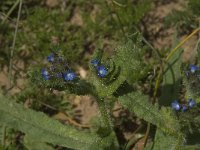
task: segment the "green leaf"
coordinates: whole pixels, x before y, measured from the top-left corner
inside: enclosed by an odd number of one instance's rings
[[[200,139],[200,119],[199,112],[200,114],[200,109],[197,105],[197,107],[193,107],[193,108],[183,113],[181,112],[178,114],[180,119],[179,120],[182,132],[186,135],[186,144],[189,145],[193,145],[200,144],[199,137]]]
[[[152,1],[150,0],[142,0],[138,1],[133,5],[132,1],[128,0],[129,1],[120,0],[122,1],[116,0],[114,1],[118,2],[124,5],[124,7],[120,7],[119,5],[116,5],[116,10],[117,16],[118,14],[121,20],[121,23],[123,27],[127,27],[131,29],[136,24],[138,24],[145,14],[151,9],[152,5]]]
[[[182,150],[199,150],[200,146],[200,145],[189,145],[185,146]]]
[[[167,150],[181,150],[183,145],[183,141],[182,141],[179,139],[173,136],[169,135],[158,129],[157,129],[154,141],[153,148],[152,146],[151,150],[162,150],[160,149]]]
[[[139,22],[143,17],[146,13],[150,11],[153,5],[152,6],[152,1],[150,0],[140,0],[142,1],[138,1],[137,7],[136,5],[134,9],[135,14],[133,16],[135,23],[139,23]]]
[[[53,150],[55,149],[51,146],[45,143],[41,142],[36,139],[35,139],[30,136],[26,135],[24,138],[24,143],[27,149],[28,147],[28,150]]]
[[[138,117],[143,119],[146,121],[155,125],[163,131],[171,135],[182,138],[182,135],[177,132],[178,130],[179,132],[180,128],[177,119],[171,109],[165,108],[163,107],[160,111],[158,107],[150,103],[148,99],[148,96],[142,94],[138,92],[133,92],[126,95],[119,97],[119,100],[123,106],[129,110],[131,112],[135,113]]]
[[[141,36],[137,33],[135,33],[129,41],[125,44],[116,48],[113,55],[111,59],[105,63],[102,58],[101,60],[102,60],[101,64],[107,66],[109,72],[107,76],[103,78],[98,77],[96,69],[91,65],[90,67],[92,71],[91,78],[91,82],[95,87],[97,92],[101,97],[108,96],[112,95],[126,80],[129,84],[133,84],[145,75],[144,70],[146,69],[140,69],[145,67],[142,59],[142,48],[140,47],[141,43]]]
[[[183,80],[183,84],[184,84],[186,90],[185,97],[187,99],[191,98],[195,99],[198,104],[200,101],[200,92],[199,88],[200,90],[199,77],[198,75],[200,72],[199,70],[198,72],[194,74],[190,74],[189,77],[184,76]],[[200,63],[200,44],[199,42],[196,48],[196,49],[198,53],[197,57],[198,65],[199,67]]]
[[[105,144],[109,144],[105,141],[103,142],[97,135],[90,133],[77,130],[69,126],[64,125],[55,120],[52,119],[48,117],[44,114],[40,112],[35,112],[32,110],[25,108],[22,106],[1,95],[0,98],[0,122],[4,122],[7,126],[14,128],[24,133],[32,138],[36,139],[41,142],[51,143],[51,144],[55,145],[59,145],[65,147],[76,149],[81,149],[85,150],[92,149],[102,149],[104,143]]]
[[[119,100],[123,106],[129,110],[130,112],[134,112],[138,117],[143,119],[153,124],[161,124],[158,122],[162,122],[163,120],[163,119],[157,107],[151,104],[150,103],[148,100],[148,96],[141,94],[143,93],[137,92],[133,92],[126,95],[119,97]]]
[[[162,94],[159,101],[159,104],[166,106],[169,106],[174,99],[178,99],[179,97],[180,88],[181,82],[181,71],[180,69],[181,65],[181,61],[180,57],[182,53],[182,49],[178,49],[172,56],[168,61],[166,65],[165,64],[164,73],[162,87]],[[176,43],[178,43],[177,41]],[[174,45],[176,45],[175,43]]]
[[[200,41],[197,46],[197,55],[198,53],[197,57],[198,65],[200,65]],[[200,40],[199,38],[198,40]]]
[[[144,120],[157,126],[158,131],[157,132],[155,142],[153,145],[154,149],[150,148],[151,146],[150,144],[147,149],[158,150],[162,149],[169,150],[176,150],[183,146],[185,136],[184,135],[181,131],[181,129],[177,118],[173,112],[170,108],[162,107],[160,111],[157,106],[151,104],[148,99],[148,96],[142,94],[138,92],[133,92],[118,98],[120,99],[119,100],[123,106],[129,110],[129,111],[134,113],[140,118],[144,119]],[[169,141],[171,141],[170,145]]]
[[[190,10],[196,15],[199,16],[200,14],[200,1],[198,0],[189,0],[189,1],[188,5]]]
[[[5,124],[4,126],[1,122],[0,127],[0,146],[2,146],[3,147],[4,142],[3,144],[3,142],[5,139],[4,140],[5,136],[4,138],[5,134],[5,130],[6,130]],[[4,146],[5,146],[5,145],[4,144]],[[0,147],[0,148],[1,148],[1,147]]]
[[[74,81],[70,82],[66,82],[62,79],[49,80],[45,80],[43,79],[41,74],[38,68],[36,69],[34,69],[29,73],[30,79],[31,82],[36,84],[37,86],[47,88],[51,88],[62,91],[64,90],[69,92],[73,94],[81,95],[85,95],[92,94],[94,89],[94,88],[91,84],[84,80],[80,79],[78,79]]]
[[[142,41],[141,37],[138,33],[134,33],[136,34],[132,35],[132,39],[128,41],[125,45],[121,46],[116,49],[116,52],[112,60],[116,65],[116,66],[120,67],[121,71],[119,75],[124,77],[124,80],[127,80],[128,83],[133,83],[139,79],[141,78],[142,69],[140,68],[144,68],[144,64],[142,58],[142,53],[141,42]]]

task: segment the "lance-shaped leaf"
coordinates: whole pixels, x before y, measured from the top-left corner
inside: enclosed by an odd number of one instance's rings
[[[164,73],[162,87],[162,94],[159,101],[159,104],[166,106],[169,106],[174,99],[178,99],[180,90],[181,80],[181,71],[180,69],[181,65],[181,61],[180,57],[182,52],[182,49],[178,49],[167,62],[164,68]],[[177,42],[173,45],[177,45],[178,42]]]
[[[151,123],[155,125],[163,131],[167,133],[176,137],[181,137],[183,136],[176,131],[180,131],[180,127],[176,117],[175,116],[171,109],[164,108],[164,106],[160,111],[159,108],[157,106],[150,103],[149,100],[148,96],[142,94],[138,92],[133,92],[126,95],[119,97],[119,100],[124,107],[126,108],[131,112],[135,113],[138,117],[143,119],[146,121]]]
[[[158,129],[157,129],[154,141],[154,143],[151,148],[151,150],[162,150],[160,149],[167,150],[179,150],[183,148],[183,144],[184,140],[180,138],[177,138],[168,134],[163,132],[162,130]]]
[[[42,142],[50,143],[54,145],[59,145],[65,147],[76,149],[88,150],[89,149],[102,149],[103,144],[106,144],[106,141],[103,142],[97,135],[91,133],[80,131],[69,126],[64,125],[57,121],[50,118],[44,114],[40,112],[36,112],[32,110],[25,108],[21,105],[16,103],[9,99],[1,95],[0,96],[0,122],[2,122],[8,126],[14,128],[39,141]]]
[[[24,144],[28,150],[54,150],[54,148],[46,143],[38,141],[38,140],[31,137],[27,135],[24,137]]]

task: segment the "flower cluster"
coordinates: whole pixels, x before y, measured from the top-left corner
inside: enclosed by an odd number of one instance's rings
[[[56,53],[52,52],[54,53],[49,54],[47,58],[48,62],[52,63],[51,64],[51,66],[47,68],[43,68],[41,71],[41,74],[44,80],[55,79],[55,78],[58,79],[63,79],[65,81],[72,81],[76,79],[77,77],[76,73],[71,70],[68,65],[66,61],[67,60],[64,60],[61,56]]]
[[[97,71],[98,76],[102,78],[104,78],[108,73],[108,72],[107,68],[103,65],[101,65],[99,59],[96,59],[96,58],[92,60],[91,63],[96,69]]]
[[[196,101],[192,99],[189,99],[187,103],[188,104],[181,104],[176,100],[174,100],[171,104],[172,109],[173,109],[177,111],[182,110],[180,111],[184,112],[190,108],[192,108],[196,105]]]
[[[199,74],[200,68],[198,66],[191,64],[189,65],[189,69],[185,71],[185,74],[188,79],[190,76],[194,76],[198,77],[199,81],[200,79],[200,72]]]

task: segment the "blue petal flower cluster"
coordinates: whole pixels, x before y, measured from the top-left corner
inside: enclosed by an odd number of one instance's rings
[[[195,65],[191,64],[190,63],[189,69],[190,67],[190,72],[193,73],[197,72],[199,69],[199,67]]]
[[[65,81],[72,81],[76,78],[76,74],[72,71],[71,70],[67,71],[67,72],[63,74],[63,77]]]
[[[105,76],[109,73],[108,72],[107,68],[103,65],[100,64],[100,60],[95,58],[95,60],[94,58],[91,62],[91,64],[96,68],[98,76],[102,78],[107,77]]]
[[[47,58],[48,61],[53,63],[54,61],[54,54],[52,53],[50,54],[49,55]]]
[[[43,77],[45,80],[49,80],[50,76],[49,77],[49,73],[46,68],[43,68],[41,71],[41,73]]]
[[[91,63],[94,67],[97,67],[99,65],[100,61],[99,60],[95,58],[95,59],[92,60]]]
[[[55,53],[52,53],[48,55],[47,59],[51,64],[51,66],[47,68],[43,68],[41,71],[41,74],[44,80],[55,79],[63,79],[65,81],[72,81],[76,79],[77,77],[76,73],[72,71],[69,67],[67,63],[62,57]]]
[[[172,109],[173,109],[177,111],[181,110],[183,112],[187,111],[189,108],[194,108],[192,107],[196,106],[196,101],[192,99],[189,99],[187,103],[188,104],[181,104],[176,100],[174,100],[171,104]]]
[[[185,71],[185,74],[187,78],[190,78],[190,76],[197,76],[200,80],[199,76],[200,78],[200,71],[199,73],[200,69],[198,66],[191,64],[190,64],[188,68],[189,69]]]

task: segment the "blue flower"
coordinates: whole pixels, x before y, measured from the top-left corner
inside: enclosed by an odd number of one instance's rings
[[[95,58],[95,59],[92,60],[91,63],[94,67],[97,67],[99,64],[99,60]]]
[[[192,74],[193,73],[194,73],[199,69],[198,66],[192,64],[191,63],[189,67]]]
[[[184,112],[187,110],[188,110],[188,106],[184,105],[183,104],[181,111]]]
[[[105,77],[108,73],[108,72],[105,66],[101,65],[103,66],[99,66],[97,69],[99,78],[100,77]]]
[[[174,100],[171,104],[171,106],[174,110],[178,110],[176,111],[180,110],[181,107],[179,103],[175,100],[175,102]]]
[[[188,102],[189,107],[194,107],[196,104],[195,100],[191,99],[189,99]]]
[[[65,72],[63,76],[65,81],[71,81],[75,79],[76,78],[76,74],[72,71],[67,71],[66,74]]]
[[[43,78],[46,80],[49,80],[50,76],[48,75],[45,76],[44,74]]]
[[[48,61],[50,62],[54,62],[54,54],[52,52],[47,58]]]
[[[49,73],[44,67],[41,72],[42,75],[45,80],[49,80],[50,76],[49,77]]]
[[[42,75],[49,75],[49,71],[48,73],[47,69],[43,68],[41,72]]]

